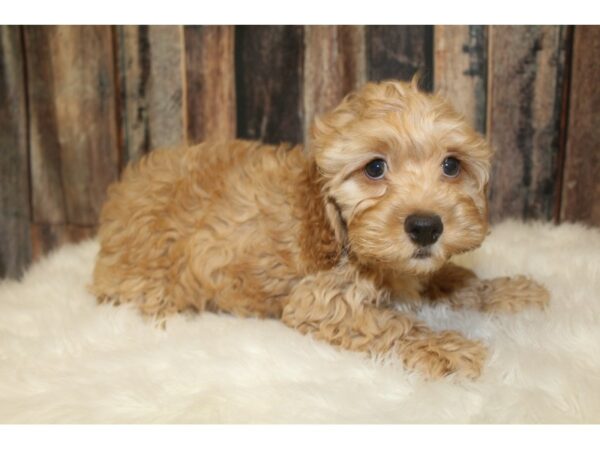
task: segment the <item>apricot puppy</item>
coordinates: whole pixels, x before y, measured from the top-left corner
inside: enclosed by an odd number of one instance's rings
[[[223,311],[239,315],[278,318],[289,326],[343,348],[374,354],[396,354],[407,366],[433,378],[456,372],[472,378],[480,374],[486,353],[484,346],[453,331],[435,332],[411,316],[391,308],[391,301],[445,301],[454,307],[467,306],[486,311],[516,311],[527,305],[545,306],[549,294],[539,285],[523,277],[479,281],[472,272],[447,263],[450,256],[479,247],[487,232],[485,188],[489,177],[491,149],[441,97],[419,92],[415,84],[390,81],[367,84],[314,124],[311,145],[306,149],[241,141],[202,144],[188,148],[155,151],[125,170],[121,181],[110,187],[107,201],[102,211],[99,235],[101,246],[94,273],[92,291],[102,301],[135,303],[143,313],[159,318],[185,309]]]

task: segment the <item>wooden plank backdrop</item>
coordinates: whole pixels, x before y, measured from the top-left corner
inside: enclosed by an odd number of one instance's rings
[[[600,226],[600,120],[600,91],[594,80],[600,68],[600,26],[465,26],[0,26],[0,277],[17,277],[32,260],[63,242],[76,241],[93,235],[107,186],[117,178],[124,165],[155,149],[194,143],[207,139],[249,138],[272,142],[309,142],[312,119],[336,104],[345,94],[368,80],[409,79],[419,72],[423,89],[441,91],[479,132],[485,133],[497,152],[489,191],[492,222],[508,217],[554,221],[575,220]]]
[[[107,186],[117,179],[119,170],[119,151],[116,113],[117,107],[112,29],[108,26],[67,26],[63,27],[29,26],[23,28],[28,100],[30,145],[29,154],[32,222],[31,233],[33,257],[43,253],[61,243],[93,235]]]
[[[304,26],[240,26],[235,29],[235,59],[237,114],[237,137],[249,139],[256,139],[271,143],[284,141],[301,142],[303,137],[302,81],[303,77]]]
[[[304,116],[304,142],[308,143],[310,138],[310,128],[314,118],[338,104],[347,93],[364,83],[366,79],[366,68],[364,26],[311,26],[305,28],[304,51],[304,78],[303,82]]]
[[[15,26],[2,26],[0,30],[0,229],[0,277],[18,274],[31,259],[31,243],[29,235],[30,219],[29,167],[27,133],[27,114],[24,59],[21,35],[19,28]]]
[[[568,127],[566,155],[564,162],[564,177],[562,193],[561,218],[572,221],[581,221],[600,226],[600,90],[597,79],[600,69],[600,26],[576,26],[574,35],[570,104],[568,114]]]
[[[476,25],[474,26],[439,26],[435,27],[434,52],[434,81],[435,89],[451,101],[456,109],[463,114],[470,124],[481,133],[486,133],[487,67],[488,29],[484,26]]]
[[[235,63],[235,26],[189,26],[184,28],[185,65],[186,87],[186,102],[187,142],[191,144],[197,143],[207,139],[231,139],[236,137],[236,130]]]
[[[120,130],[122,138],[121,166],[155,148],[181,145],[185,140],[183,50],[183,41],[181,28],[166,26],[119,26],[116,30],[116,43],[118,55],[118,81],[120,88]]]
[[[559,153],[560,113],[563,104],[562,87],[565,62],[565,28],[553,26],[497,26],[490,30],[489,55],[489,93],[487,134],[496,153],[496,160],[504,163],[494,164],[489,192],[491,217],[494,221],[508,215],[518,217],[549,220],[553,218],[554,205],[559,199],[556,186],[559,182],[557,157]]]

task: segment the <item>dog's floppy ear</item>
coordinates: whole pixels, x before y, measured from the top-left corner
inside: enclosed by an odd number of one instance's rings
[[[330,196],[326,198],[326,215],[330,223],[333,228],[336,239],[339,242],[345,247],[347,242],[347,224],[345,220],[342,215],[341,209],[333,197]]]

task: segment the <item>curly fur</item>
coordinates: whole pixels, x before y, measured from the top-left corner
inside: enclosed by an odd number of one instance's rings
[[[440,97],[419,92],[416,85],[389,81],[365,86],[315,123],[311,148],[266,145],[243,141],[208,143],[188,148],[154,151],[139,163],[127,168],[121,181],[111,187],[102,214],[99,234],[101,249],[96,263],[92,289],[99,300],[136,303],[142,312],[160,319],[185,309],[223,311],[238,315],[280,318],[287,325],[343,348],[375,354],[396,353],[406,365],[434,378],[455,372],[471,377],[479,376],[486,352],[482,344],[450,331],[436,333],[410,315],[389,309],[390,297],[413,303],[434,299],[441,288],[453,306],[468,306],[486,310],[518,310],[525,305],[546,305],[548,293],[534,282],[521,278],[480,282],[470,275],[456,278],[445,264],[450,256],[479,247],[487,232],[486,190],[492,153],[485,141]],[[416,246],[403,230],[406,216],[423,212],[439,214],[445,227],[440,239],[429,248],[429,257],[415,258]],[[372,180],[364,174],[364,165],[375,158],[385,159],[388,169],[383,180]],[[461,174],[455,178],[446,178],[440,170],[443,159],[452,155],[461,161]]]

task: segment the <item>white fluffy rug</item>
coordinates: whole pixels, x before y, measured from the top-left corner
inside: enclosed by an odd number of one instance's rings
[[[528,273],[544,284],[552,291],[551,307],[546,313],[530,311],[518,315],[488,316],[469,311],[453,312],[442,306],[423,310],[420,316],[435,328],[458,329],[487,343],[491,354],[482,378],[474,382],[451,380],[427,382],[403,370],[398,363],[372,361],[360,355],[338,350],[299,334],[275,321],[250,320],[210,314],[174,317],[164,332],[148,324],[131,308],[98,305],[85,288],[90,279],[97,244],[92,241],[62,248],[31,268],[21,282],[5,281],[0,284],[0,422],[102,423],[175,422],[184,423],[263,422],[367,422],[371,423],[446,422],[600,422],[600,231],[576,225],[553,226],[510,222],[497,226],[481,249],[460,259],[484,277]]]

